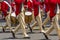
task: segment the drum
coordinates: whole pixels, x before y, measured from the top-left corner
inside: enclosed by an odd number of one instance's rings
[[[32,20],[32,12],[28,11],[26,11],[25,14],[25,21],[26,23],[30,23]]]
[[[17,21],[15,12],[11,13],[11,23],[16,24]]]
[[[13,13],[11,13],[12,18],[13,17],[16,17],[16,15],[14,11]]]

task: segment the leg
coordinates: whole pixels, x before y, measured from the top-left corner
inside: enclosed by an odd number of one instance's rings
[[[8,26],[8,27],[10,30],[11,32],[11,20],[9,14],[6,18],[6,22]]]
[[[14,30],[11,30],[13,37],[16,38],[15,35],[16,31],[17,33],[20,28],[20,24],[18,25],[17,26]]]
[[[33,30],[37,23],[35,20],[32,26],[32,30]]]
[[[49,15],[44,21],[42,24],[43,29],[45,29],[44,25],[46,25],[50,19]]]
[[[50,32],[51,34],[51,32],[54,28],[53,25],[53,21],[51,24],[52,24],[50,28],[44,33],[43,33],[47,40],[48,38],[49,40],[48,36]]]
[[[51,22],[51,27],[46,31],[46,35],[48,35],[52,32],[50,31],[53,31],[54,27],[53,28],[54,24],[54,17]]]
[[[23,17],[21,13],[20,16],[19,20],[21,20],[19,22],[21,25],[22,30],[24,35],[24,37],[29,37],[27,34],[25,27],[26,27],[25,20],[24,19],[24,15]]]
[[[39,14],[36,18],[39,26],[41,33],[43,29],[42,26],[42,20],[40,15]]]
[[[35,27],[37,22],[36,22],[34,14],[34,11],[32,11],[32,19],[34,22],[33,27],[32,25],[32,29]]]
[[[21,26],[20,22],[19,22],[19,23],[15,29],[13,30],[11,30],[13,36],[15,39],[15,33],[19,31],[18,30],[22,27]],[[18,22],[19,21],[20,21],[20,16],[19,14],[17,17]]]
[[[55,20],[54,24],[56,25],[54,25],[59,38],[60,40],[60,30],[58,20],[59,20],[58,16],[60,16],[56,14],[55,19]]]
[[[18,32],[18,31],[21,27],[21,25],[20,21],[23,20],[19,18],[21,18],[19,14],[17,18],[17,19],[19,22],[19,26],[18,24],[17,27],[13,30],[11,31],[14,38],[15,38],[15,33]]]
[[[40,27],[40,31],[43,32],[44,32],[43,28],[42,27],[42,20],[40,14],[36,17],[39,27]],[[43,34],[47,40],[48,39],[49,39],[47,35],[44,33]]]
[[[4,33],[6,31],[4,30],[8,27],[7,23],[6,21],[6,26],[5,25],[2,29]],[[8,19],[6,15],[5,20],[8,21],[6,20]]]
[[[2,27],[3,32],[5,32],[6,27],[8,27],[6,23],[6,26]]]
[[[42,24],[43,25],[45,25],[50,19],[50,17],[47,17]]]
[[[54,28],[52,24],[51,27],[44,33],[47,35],[49,35]]]
[[[5,17],[6,22],[6,26],[4,27],[3,28],[3,32],[6,28],[7,27],[9,27],[10,31],[11,29],[11,21],[9,15]]]

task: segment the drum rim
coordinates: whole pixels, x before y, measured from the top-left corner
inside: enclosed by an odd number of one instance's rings
[[[27,14],[28,16],[33,14],[31,13],[33,12],[27,11],[25,12],[25,16],[27,12],[28,13],[29,12],[31,14]]]

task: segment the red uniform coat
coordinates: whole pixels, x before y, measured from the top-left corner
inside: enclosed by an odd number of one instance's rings
[[[57,0],[45,0],[46,10],[47,13],[50,9],[50,14],[49,15],[51,20],[56,14],[55,10],[56,8]]]
[[[44,0],[44,3],[46,7],[45,10],[47,13],[49,10],[49,1],[48,0]]]
[[[0,5],[1,9],[0,10],[3,12],[5,17],[7,16],[8,6],[4,1],[2,2],[0,2],[1,6]]]
[[[24,7],[26,10],[27,6],[27,0],[25,0],[24,3]]]
[[[12,11],[12,12],[16,10],[15,2],[13,2],[11,3]],[[14,8],[15,8],[15,9],[14,10]]]
[[[32,11],[33,5],[31,1],[28,1],[27,4],[29,12],[30,11]]]
[[[57,1],[60,6],[60,0]]]
[[[27,5],[27,0],[25,0],[24,3],[24,5]]]
[[[38,14],[39,9],[38,8],[40,4],[40,2],[38,2],[35,0],[33,0],[33,2],[34,14],[35,18],[39,13]]]
[[[20,8],[23,1],[24,3],[24,0],[14,0],[16,5],[16,16],[20,13],[21,9]]]
[[[49,14],[51,19],[56,15],[55,8],[56,10],[57,0],[49,0],[50,5],[49,3],[50,7],[50,14]]]
[[[44,2],[40,2],[40,9],[43,9],[44,7]]]

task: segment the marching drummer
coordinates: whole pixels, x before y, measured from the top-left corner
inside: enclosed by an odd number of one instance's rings
[[[25,27],[26,27],[23,14],[24,13],[23,10],[25,9],[21,9],[22,3],[25,1],[23,0],[14,0],[16,7],[16,11],[15,12],[17,20],[18,18],[19,23],[15,29],[11,31],[14,38],[15,38],[15,34],[21,27],[23,32],[24,38],[29,38],[29,36],[27,34]],[[24,7],[23,6],[23,8],[24,8]]]
[[[48,18],[44,21],[46,23],[49,19],[51,23],[51,27],[45,32],[47,36],[48,34],[49,36],[49,32],[50,34],[52,30],[53,32],[54,27],[57,32],[58,36],[60,36],[59,30],[59,26],[56,24],[58,24],[57,21],[58,23],[57,18],[59,16],[55,16],[58,14],[56,14],[57,12],[56,8],[57,10],[57,0],[45,0],[46,10],[47,13],[48,11],[48,16],[47,14]]]
[[[31,32],[32,32],[32,28],[30,27],[30,24],[32,20],[31,20],[32,19],[31,16],[32,16],[32,13],[34,13],[32,12],[33,11],[32,9],[34,8],[32,8],[33,7],[32,0],[28,0],[25,2],[24,7],[25,8],[25,14],[27,16],[27,18],[25,17],[25,22],[28,23],[28,25]],[[30,21],[27,20],[29,19]],[[28,18],[30,16],[30,18]],[[28,15],[28,14],[30,14]],[[27,18],[28,18],[28,19]]]
[[[11,12],[8,12],[8,7],[9,8],[11,8],[10,4],[6,1],[0,0],[0,11],[2,11],[6,21],[6,25],[7,26],[3,27],[3,31],[5,32],[5,28],[8,27],[9,27],[10,30],[11,26],[10,17],[9,15]],[[11,9],[9,9],[9,11],[11,11]]]
[[[42,25],[42,21],[41,14],[39,13],[41,13],[40,9],[40,5],[39,7],[40,3],[39,0],[33,0],[33,4],[34,14],[34,19],[37,20],[38,26],[39,24],[40,32],[44,32]],[[48,39],[47,35],[44,34],[46,33],[43,33],[46,39]],[[31,27],[34,28],[34,27],[35,26]]]
[[[39,0],[33,0],[33,4],[34,14],[34,19],[37,20],[38,24],[40,28],[41,33],[43,31],[42,27],[42,23],[41,14],[39,12],[39,7],[40,3]],[[32,30],[34,27],[33,25]]]
[[[51,2],[50,4],[49,0],[45,0],[45,4],[46,8],[45,10],[47,10],[45,12],[47,13],[47,17],[43,23],[44,26],[48,21],[49,19],[51,22],[52,18],[56,15],[56,5],[57,3],[56,2],[58,1],[55,0],[54,3],[56,3],[55,6],[54,4],[51,8]],[[53,3],[52,2],[52,4],[53,4]],[[53,9],[52,10],[52,8],[53,8]],[[55,9],[55,10],[54,11],[54,9]]]
[[[47,17],[44,21],[42,25],[44,26],[48,21],[49,19],[49,12],[50,14],[49,7],[49,1],[48,0],[44,0],[45,8],[45,12],[47,13]]]
[[[16,26],[16,13],[15,15],[16,7],[14,0],[13,2],[11,2],[12,11],[11,16],[11,20],[14,26],[15,24]]]

